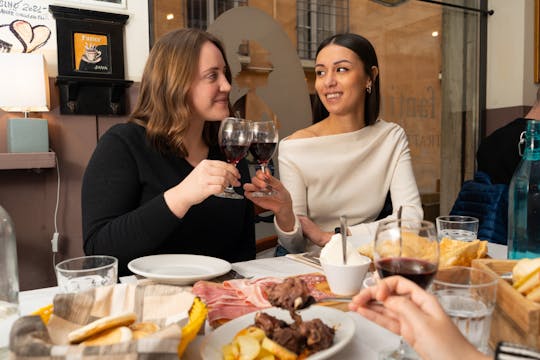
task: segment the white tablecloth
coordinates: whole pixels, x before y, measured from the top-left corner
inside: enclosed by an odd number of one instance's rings
[[[352,360],[361,359],[366,360],[377,359],[378,351],[397,347],[399,343],[399,337],[365,319],[356,313],[349,312],[356,325],[356,333],[350,344],[339,353],[339,359],[346,360]],[[233,269],[245,277],[256,277],[273,276],[282,277],[319,271],[312,267],[300,263],[285,257],[268,258],[236,263],[233,264]],[[20,292],[20,309],[21,315],[26,315],[38,309],[51,303],[54,296],[59,290],[55,287]],[[199,353],[202,342],[202,336],[198,336],[188,347],[183,358],[187,360],[196,360],[201,359]],[[489,244],[488,254],[493,258],[506,259],[506,246],[495,244]],[[122,278],[123,282],[131,280],[128,278]],[[1,334],[9,329],[0,329]]]

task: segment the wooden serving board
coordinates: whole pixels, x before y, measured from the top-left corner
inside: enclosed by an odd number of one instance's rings
[[[494,348],[499,341],[507,341],[530,346],[536,348],[540,348],[540,304],[527,299],[512,287],[511,283],[499,277],[499,282],[497,292],[497,302],[492,319],[490,338],[490,345]],[[472,262],[473,267],[492,272],[499,276],[504,273],[511,272],[518,260],[477,259]]]

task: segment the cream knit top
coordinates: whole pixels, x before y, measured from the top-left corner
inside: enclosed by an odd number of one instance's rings
[[[397,124],[379,120],[374,124],[349,133],[298,139],[283,139],[279,145],[279,172],[281,181],[291,194],[294,214],[307,216],[324,231],[330,231],[339,226],[339,215],[347,215],[349,228],[353,235],[375,236],[377,225],[375,220],[383,207],[388,192],[390,190],[394,214],[401,205],[415,205],[418,216],[423,217],[420,198],[411,163],[410,152],[406,135],[403,129]],[[284,232],[275,224],[280,244],[294,253],[321,249],[317,245],[304,238],[297,218],[292,232]]]

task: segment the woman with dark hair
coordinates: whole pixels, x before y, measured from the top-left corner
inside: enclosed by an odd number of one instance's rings
[[[240,177],[244,183],[249,181],[248,163],[242,159],[237,168],[226,162],[217,145],[217,131],[220,121],[230,114],[229,96],[231,76],[222,44],[211,34],[195,29],[181,29],[170,32],[159,39],[151,50],[143,73],[138,99],[128,123],[115,125],[101,137],[85,171],[82,189],[82,207],[84,250],[87,255],[98,254],[112,255],[119,259],[119,274],[128,274],[127,265],[131,259],[152,254],[175,253],[199,254],[217,257],[233,262],[254,259],[255,252],[253,203],[244,199],[233,201],[212,196],[221,192],[229,184],[240,186]]]
[[[403,129],[397,124],[386,122],[379,118],[380,100],[380,82],[378,62],[374,48],[368,40],[359,35],[348,33],[335,35],[323,41],[317,51],[315,66],[315,86],[317,97],[314,113],[314,124],[291,135],[280,142],[279,151],[279,173],[281,182],[260,172],[252,180],[252,184],[244,184],[247,196],[259,206],[273,211],[275,215],[275,225],[280,244],[292,253],[316,250],[327,243],[333,234],[333,229],[339,225],[339,215],[346,215],[350,224],[349,231],[352,235],[373,236],[376,230],[378,216],[383,208],[388,193],[390,193],[394,214],[401,205],[408,205],[408,213],[421,218],[423,214],[419,195],[412,168],[407,138]],[[271,197],[255,198],[250,193],[268,185],[276,188],[277,195]]]

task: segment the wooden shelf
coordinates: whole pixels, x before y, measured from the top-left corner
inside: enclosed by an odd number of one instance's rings
[[[0,170],[27,169],[33,169],[54,168],[56,164],[55,153],[53,152],[37,152],[35,153],[0,153]]]

